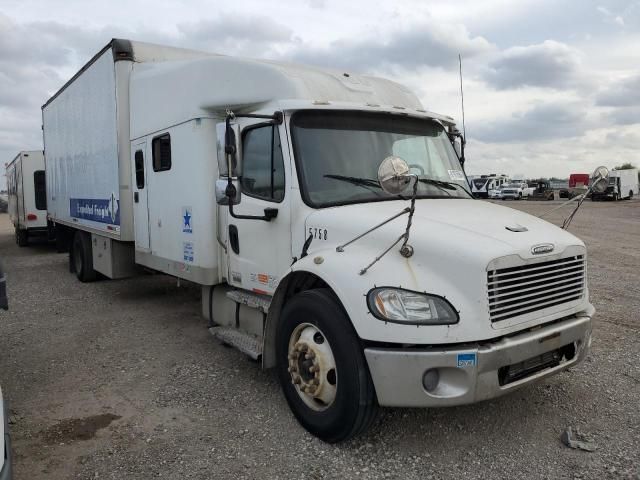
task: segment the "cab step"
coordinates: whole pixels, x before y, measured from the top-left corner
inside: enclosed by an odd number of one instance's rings
[[[254,308],[259,310],[266,314],[268,312],[272,297],[267,295],[259,294],[245,290],[231,290],[226,293],[226,297],[239,304],[245,305],[251,308]]]
[[[228,326],[218,326],[209,328],[210,333],[219,340],[224,343],[234,347],[249,356],[254,360],[258,360],[262,354],[262,344],[261,339]]]

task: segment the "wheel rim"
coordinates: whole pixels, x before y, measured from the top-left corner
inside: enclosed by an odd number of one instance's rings
[[[313,410],[320,411],[327,409],[332,405],[336,398],[338,377],[337,368],[331,347],[325,335],[317,326],[307,323],[302,323],[295,328],[290,337],[288,351],[288,368],[295,390],[304,403]]]

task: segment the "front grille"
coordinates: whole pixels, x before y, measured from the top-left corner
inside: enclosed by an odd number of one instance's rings
[[[580,299],[585,293],[585,261],[584,254],[560,259],[494,270],[490,270],[487,275],[488,285],[488,294],[490,318],[492,322],[497,322]]]
[[[576,347],[574,342],[563,347],[528,359],[518,363],[502,367],[498,371],[499,386],[503,386],[528,377],[540,371],[558,366],[562,363],[574,359],[576,352]]]

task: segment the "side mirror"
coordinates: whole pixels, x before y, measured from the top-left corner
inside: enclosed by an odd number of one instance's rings
[[[463,158],[462,157],[462,141],[459,139],[455,139],[453,142],[453,146],[456,153],[459,159]]]
[[[218,168],[220,177],[238,177],[241,171],[240,160],[241,157],[238,139],[240,138],[240,134],[239,125],[235,123],[229,123],[229,129],[226,122],[216,124],[217,144]],[[231,172],[229,172],[229,163],[231,163]]]
[[[229,205],[230,198],[228,195],[228,190],[229,182],[228,178],[224,178],[216,180],[215,185],[215,189],[216,203],[219,205]],[[239,183],[238,179],[233,179],[232,184],[235,189],[235,195],[232,203],[235,205],[239,204],[241,199],[241,192],[239,187]]]
[[[381,163],[378,170],[378,181],[382,189],[387,193],[394,195],[400,194],[407,188],[416,177],[410,174],[410,169],[406,161],[399,157],[395,156],[388,156]]]
[[[590,177],[590,189],[596,193],[600,193],[604,192],[607,188],[609,184],[609,170],[604,166],[598,166],[594,171]]]

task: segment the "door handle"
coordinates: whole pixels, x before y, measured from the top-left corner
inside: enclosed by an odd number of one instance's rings
[[[137,203],[139,202],[139,194],[138,192],[134,192],[134,202]]]

